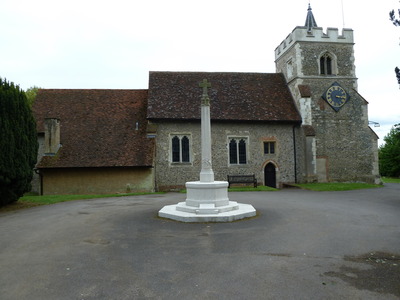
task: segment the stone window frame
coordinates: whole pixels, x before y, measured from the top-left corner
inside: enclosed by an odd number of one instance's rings
[[[328,51],[324,51],[319,55],[318,59],[318,63],[319,75],[324,76],[335,76],[338,74],[337,65],[337,56],[332,53]]]
[[[262,152],[264,156],[268,157],[272,157],[278,155],[279,151],[279,144],[276,138],[274,137],[268,137],[262,139]],[[265,150],[265,144],[268,143],[273,143],[274,145],[274,153],[266,153]],[[267,148],[270,150],[270,147]]]
[[[192,164],[192,137],[191,133],[170,133],[169,138],[169,161],[171,165],[185,165]],[[178,153],[179,157],[178,160],[174,159],[174,141],[175,137],[179,139],[178,149]],[[189,141],[188,142],[187,147],[188,147],[187,151],[183,152],[183,149],[185,145],[183,142],[185,138]]]
[[[233,135],[227,137],[228,162],[229,167],[230,166],[241,166],[248,165],[249,163],[249,137],[247,136],[239,136]],[[231,143],[232,139],[236,141],[236,156],[232,158],[231,151],[232,151],[231,147]],[[239,153],[244,150],[240,146],[240,142],[244,140],[244,147],[245,145],[244,152],[244,160],[243,157],[243,153]]]
[[[264,154],[267,155],[275,155],[276,153],[276,141],[270,140],[272,141],[263,141],[263,146]]]

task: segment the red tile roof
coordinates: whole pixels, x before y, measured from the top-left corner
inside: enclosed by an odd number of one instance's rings
[[[149,81],[149,89],[148,112],[147,117],[151,120],[161,119],[170,120],[200,120],[200,109],[202,90],[198,85],[203,79],[207,79],[211,84],[209,91],[211,116],[212,120],[229,121],[294,122],[301,123],[301,117],[295,105],[294,100],[283,75],[274,73],[269,74],[263,73],[241,73],[207,72],[150,72]]]
[[[56,118],[60,119],[61,142],[62,146],[56,156],[45,156],[38,164],[38,168],[79,167],[116,167],[153,166],[154,140],[146,138],[146,131],[147,90],[75,90],[53,89],[43,89],[38,92],[33,108],[37,123],[37,132],[44,132],[44,118]],[[138,122],[138,130],[136,130],[136,122]]]

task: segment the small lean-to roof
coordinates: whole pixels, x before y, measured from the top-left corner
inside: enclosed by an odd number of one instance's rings
[[[298,88],[300,92],[300,96],[303,98],[310,98],[312,96],[311,89],[309,85],[298,85]]]
[[[301,122],[301,118],[286,82],[283,74],[273,73],[236,73],[214,72],[150,72],[149,81],[149,96],[147,117],[151,120],[199,120],[202,90],[198,85],[203,79],[207,79],[211,84],[208,93],[210,100],[211,119],[215,121],[241,121],[264,122]]]
[[[103,90],[43,89],[39,91],[33,107],[33,111],[37,122],[37,132],[44,132],[44,118],[60,118],[60,133],[62,146],[55,156],[44,156],[38,164],[37,168],[68,168],[91,167],[122,167],[153,166],[154,140],[146,138],[146,130],[147,90]]]

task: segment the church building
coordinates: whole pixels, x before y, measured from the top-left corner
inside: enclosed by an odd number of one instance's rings
[[[201,164],[200,116],[201,90],[199,83],[205,78],[212,84],[208,90],[210,98],[213,166],[216,180],[226,180],[228,175],[255,175],[258,184],[281,188],[286,184],[312,182],[357,182],[380,183],[377,136],[368,125],[368,102],[358,93],[355,69],[353,30],[330,28],[325,32],[318,26],[309,5],[305,26],[297,26],[275,50],[276,73],[188,72],[150,72],[148,90],[39,90],[33,109],[36,118],[40,147],[36,172],[35,190],[42,194],[119,193],[138,191],[169,191],[184,188],[185,182],[198,180]]]

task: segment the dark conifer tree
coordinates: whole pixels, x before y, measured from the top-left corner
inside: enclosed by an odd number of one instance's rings
[[[31,182],[33,174],[33,169],[36,163],[38,146],[36,130],[36,123],[24,92],[17,86],[0,78],[0,206],[16,201],[26,192],[31,189]]]

